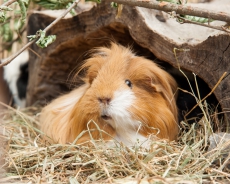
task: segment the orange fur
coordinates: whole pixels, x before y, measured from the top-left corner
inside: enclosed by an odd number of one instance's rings
[[[115,91],[119,93],[118,97],[123,95],[122,91],[127,91],[125,95],[130,94],[134,96],[127,101],[127,103],[125,98],[124,103],[128,108],[118,113],[127,112],[130,120],[141,122],[141,127],[139,133],[147,138],[150,134],[156,134],[157,137],[170,140],[176,140],[178,134],[177,115],[177,109],[175,100],[175,96],[177,85],[174,79],[166,72],[159,67],[153,62],[142,57],[135,56],[129,49],[116,44],[112,43],[111,48],[99,48],[95,54],[89,59],[85,63],[82,67],[86,70],[85,84],[70,93],[56,99],[43,109],[40,118],[41,128],[44,133],[56,142],[62,143],[73,142],[81,132],[88,129],[92,130],[90,134],[86,133],[78,139],[77,143],[81,143],[90,140],[90,135],[95,139],[100,139],[101,137],[106,140],[112,139],[117,133],[122,134],[127,132],[129,128],[134,128],[136,132],[139,127],[133,126],[127,122],[124,126],[116,125],[102,118],[102,111],[108,107],[107,102],[103,103],[100,101],[111,100],[115,99]],[[127,86],[125,82],[128,78],[132,83],[132,87]],[[98,131],[97,126],[102,130],[108,133]],[[121,115],[114,112],[116,117]]]

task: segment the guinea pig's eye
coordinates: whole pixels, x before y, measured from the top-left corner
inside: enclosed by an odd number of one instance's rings
[[[130,80],[125,80],[125,83],[131,88],[132,88],[132,84]]]

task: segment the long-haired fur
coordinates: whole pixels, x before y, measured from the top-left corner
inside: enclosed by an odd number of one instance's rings
[[[119,140],[131,139],[135,132],[144,137],[154,134],[159,138],[171,140],[176,140],[178,133],[176,98],[177,85],[174,79],[166,72],[159,67],[153,62],[142,57],[135,56],[130,49],[116,44],[112,43],[110,48],[101,47],[96,50],[90,59],[86,60],[82,67],[87,72],[84,79],[85,84],[69,93],[56,99],[43,109],[40,116],[41,128],[43,132],[55,142],[62,143],[73,142],[82,131],[92,130],[84,134],[78,139],[77,143],[81,143],[90,140],[90,136],[96,139],[100,139],[109,140],[113,138],[122,138]]]

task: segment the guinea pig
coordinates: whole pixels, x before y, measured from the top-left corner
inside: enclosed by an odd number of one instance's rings
[[[41,130],[56,143],[71,143],[78,137],[76,143],[84,143],[91,139],[100,140],[98,139],[110,140],[114,139],[128,146],[134,144],[137,140],[143,140],[153,135],[161,139],[176,140],[178,133],[178,115],[176,103],[176,99],[177,83],[169,74],[159,67],[153,62],[145,58],[136,56],[130,49],[111,42],[111,48],[102,47],[94,50],[92,57],[86,60],[80,70],[85,71],[84,84],[80,87],[54,100],[50,104],[43,108],[40,116]]]

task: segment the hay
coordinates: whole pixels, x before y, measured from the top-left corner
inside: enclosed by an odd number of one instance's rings
[[[229,151],[225,149],[230,146],[230,141],[218,141],[217,145],[207,151],[209,144],[209,136],[213,134],[208,121],[204,118],[190,126],[182,122],[183,126],[190,131],[181,131],[178,142],[167,142],[163,140],[153,141],[151,149],[147,150],[139,147],[129,148],[119,144],[112,147],[106,147],[102,140],[86,146],[82,145],[63,145],[57,144],[51,145],[41,139],[41,133],[38,128],[37,116],[36,115],[41,109],[32,107],[27,109],[19,110],[10,109],[3,112],[3,120],[1,126],[3,133],[1,140],[5,139],[5,159],[3,167],[6,170],[0,182],[5,183],[13,182],[18,183],[69,183],[73,184],[82,183],[160,183],[183,183],[187,184],[194,183],[201,183],[218,182],[223,183],[230,182],[229,165]]]

